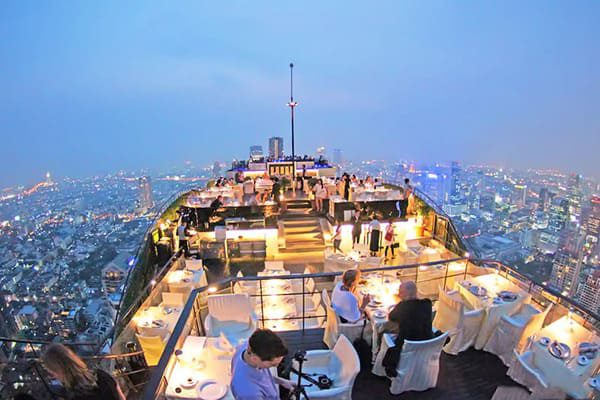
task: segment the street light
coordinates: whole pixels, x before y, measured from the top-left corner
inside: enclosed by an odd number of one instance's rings
[[[294,110],[298,103],[294,101],[293,94],[293,70],[294,64],[290,62],[290,102],[286,105],[290,107],[291,113],[291,124],[292,146],[292,159],[293,163],[292,182],[293,191],[295,192],[297,183],[296,178],[296,168],[295,155],[294,120]]]

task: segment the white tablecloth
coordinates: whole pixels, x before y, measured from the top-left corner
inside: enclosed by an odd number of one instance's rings
[[[577,363],[578,347],[579,342],[587,342],[600,343],[599,339],[595,334],[569,318],[564,316],[545,327],[536,334],[536,341],[530,346],[534,354],[533,359],[536,367],[541,371],[548,384],[560,388],[578,399],[591,390],[585,382],[593,373],[600,364],[600,353],[587,365],[582,366]],[[545,345],[541,345],[538,340],[542,337],[546,337],[568,345],[571,350],[571,357],[565,361],[552,356]]]
[[[188,336],[185,340],[182,349],[183,353],[182,357],[191,360],[193,356],[197,361],[189,361],[184,364],[178,360],[167,380],[168,384],[165,394],[168,399],[199,399],[199,383],[196,387],[189,389],[181,388],[180,383],[191,376],[201,382],[207,379],[211,379],[216,381],[229,387],[231,380],[231,359],[233,354],[221,352],[213,348],[220,338],[208,338],[204,337]],[[221,399],[235,399],[229,388],[227,394]],[[180,388],[181,392],[177,393],[175,388]]]
[[[477,349],[482,349],[493,332],[497,325],[500,319],[504,315],[511,315],[518,311],[522,305],[530,302],[531,296],[507,279],[497,274],[489,274],[476,277],[466,281],[458,282],[455,287],[473,309],[479,309],[484,308],[486,313],[474,346]],[[499,291],[511,291],[516,293],[518,297],[517,300],[510,302],[495,302],[493,301]],[[483,297],[477,296],[471,292],[469,283],[475,285],[485,288],[487,291],[487,297]]]
[[[167,314],[162,306],[152,306],[139,311],[135,318],[137,322],[137,329],[139,333],[148,336],[165,336],[164,332],[172,333],[176,324],[179,319],[182,310],[178,307],[169,307],[172,311]],[[150,323],[154,320],[160,320],[164,322],[163,327],[158,327]]]

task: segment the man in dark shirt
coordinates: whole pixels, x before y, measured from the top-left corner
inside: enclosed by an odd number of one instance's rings
[[[400,301],[389,314],[389,320],[393,323],[397,324],[398,334],[395,343],[395,347],[389,349],[383,361],[387,376],[396,376],[396,370],[400,357],[404,340],[427,340],[433,338],[432,327],[432,303],[430,299],[417,299],[417,287],[414,281],[405,281],[400,286],[399,293]]]

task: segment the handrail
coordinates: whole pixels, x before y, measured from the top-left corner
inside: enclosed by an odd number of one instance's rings
[[[498,271],[502,268],[510,272],[511,275],[523,281],[528,281],[541,288],[546,292],[560,300],[561,303],[568,303],[572,307],[576,308],[582,312],[588,315],[593,319],[600,322],[600,315],[595,312],[588,309],[583,305],[574,301],[573,299],[565,296],[557,290],[548,286],[542,282],[537,281],[525,275],[511,267],[497,260],[477,259],[470,259],[471,262],[475,264],[493,264]]]
[[[23,344],[42,345],[47,345],[55,342],[50,341],[40,340],[24,339],[20,339],[4,337],[0,337],[0,342],[6,342]],[[95,342],[62,342],[62,344],[69,346],[95,346],[99,344]]]
[[[204,292],[210,287],[221,287],[245,281],[261,281],[287,279],[285,280],[332,277],[343,275],[342,271],[335,272],[323,272],[307,274],[273,275],[266,276],[228,277],[212,284],[193,290],[183,308],[179,319],[164,349],[158,364],[155,369],[142,398],[147,400],[158,398],[164,373],[189,318],[194,309],[194,305],[199,295]],[[466,261],[464,273],[468,271],[468,262],[478,266],[493,265],[498,269],[502,268],[511,272],[512,276],[526,283],[529,282],[529,292],[531,292],[532,284],[537,286],[557,299],[556,304],[566,303],[579,311],[592,319],[600,322],[600,316],[554,290],[520,273],[509,266],[495,260],[485,260],[467,257],[458,257],[452,259],[397,266],[378,267],[361,269],[362,272],[381,272],[389,270],[403,270],[417,268],[421,266],[430,266],[462,261]],[[448,276],[448,268],[445,275]],[[278,320],[287,318],[276,318]]]

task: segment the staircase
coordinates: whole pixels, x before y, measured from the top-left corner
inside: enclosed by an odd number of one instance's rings
[[[284,237],[285,247],[279,250],[284,253],[307,252],[324,252],[325,246],[319,218],[311,215],[311,203],[307,200],[289,200],[287,203],[287,212],[279,218]]]

